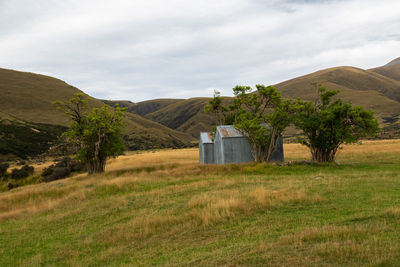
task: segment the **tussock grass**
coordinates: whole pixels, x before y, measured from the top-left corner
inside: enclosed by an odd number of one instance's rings
[[[400,214],[398,193],[400,189],[400,140],[385,141],[365,141],[361,144],[346,146],[340,152],[337,165],[300,165],[280,166],[265,164],[235,164],[222,166],[198,164],[198,149],[168,150],[133,153],[110,161],[104,174],[91,176],[81,175],[45,184],[31,185],[0,193],[0,266],[26,265],[75,266],[98,265],[116,266],[125,265],[247,265],[396,265],[400,260],[398,221]],[[288,160],[301,160],[305,157],[298,144],[287,144],[284,149]]]

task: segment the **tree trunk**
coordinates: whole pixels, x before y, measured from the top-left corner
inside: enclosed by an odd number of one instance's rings
[[[337,150],[337,148],[332,149],[320,148],[311,147],[312,161],[317,162],[321,162],[319,163],[326,162],[331,162],[334,160]]]
[[[95,159],[95,160],[88,162],[87,166],[88,172],[89,174],[100,173],[104,172],[105,170],[105,165],[106,161],[104,160],[99,159]]]
[[[100,154],[101,146],[104,141],[105,134],[101,132],[101,129],[99,129],[98,132],[99,139],[98,140],[95,144],[94,149],[94,153],[93,157],[95,158],[89,160],[87,165],[88,171],[89,174],[100,173],[104,172],[105,170],[106,159],[102,159]]]
[[[265,161],[268,163],[273,153],[274,151],[275,153],[278,137],[279,139],[279,135],[276,129],[273,129],[273,131],[271,137],[270,142],[266,156]]]

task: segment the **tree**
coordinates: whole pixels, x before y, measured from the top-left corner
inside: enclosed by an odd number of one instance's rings
[[[293,117],[294,125],[303,132],[304,137],[300,138],[299,141],[310,149],[312,156],[312,160],[316,162],[329,162],[333,161],[338,150],[342,144],[355,142],[364,137],[371,136],[376,136],[379,131],[379,125],[372,112],[365,110],[361,107],[354,107],[349,103],[345,103],[340,99],[333,100],[333,97],[337,95],[339,91],[326,90],[323,86],[318,86],[318,97],[314,103],[300,100],[296,100],[293,106]]]
[[[90,113],[87,112],[88,106],[88,98],[83,93],[79,93],[73,98],[65,103],[60,101],[55,102],[60,108],[64,109],[66,114],[70,117],[71,121],[69,130],[62,135],[70,142],[78,147],[77,158],[83,163],[87,165],[87,169],[89,174],[104,172],[107,158],[115,157],[121,154],[124,149],[123,143],[121,135],[123,124],[123,118],[125,109],[117,106],[112,112],[106,104],[100,108],[93,108]]]
[[[228,113],[228,108],[222,105],[222,97],[220,96],[220,92],[216,90],[214,90],[214,95],[213,97],[205,107],[204,110],[206,113],[210,113],[214,115],[216,118],[219,125],[224,125],[225,123],[225,119],[227,111]]]
[[[250,144],[255,161],[260,162],[268,162],[272,154],[275,150],[277,141],[280,135],[283,131],[290,123],[290,119],[288,111],[291,103],[288,101],[282,102],[281,95],[279,91],[273,86],[256,85],[255,91],[249,86],[237,86],[233,88],[234,97],[231,104],[227,107],[223,106],[221,101],[219,101],[220,95],[215,93],[214,97],[205,108],[206,111],[218,114],[222,117],[221,122],[228,124],[233,124],[235,128],[242,132]]]

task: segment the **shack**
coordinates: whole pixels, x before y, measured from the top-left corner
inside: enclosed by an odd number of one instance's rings
[[[211,133],[207,132],[201,132],[200,134],[199,147],[199,159],[201,164],[210,164],[215,163],[214,160],[214,144],[212,138]]]
[[[222,126],[217,126],[215,136],[213,141],[210,133],[200,133],[199,150],[199,155],[200,163],[206,164],[211,163],[219,164],[236,163],[252,162],[254,159],[251,149],[251,147],[245,136],[231,125],[220,125]],[[271,156],[270,162],[284,162],[283,140],[281,136],[277,139],[277,146],[274,152]]]
[[[243,134],[231,125],[222,125],[217,127],[214,142],[214,160],[216,164],[238,163],[255,161],[252,153],[251,148],[247,140]]]

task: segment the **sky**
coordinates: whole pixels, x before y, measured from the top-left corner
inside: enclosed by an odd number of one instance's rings
[[[0,0],[0,68],[4,68],[43,74],[58,78],[97,98],[113,100],[128,100],[135,102],[158,98],[212,97],[214,89],[221,91],[223,95],[232,95],[232,88],[236,85],[274,84],[325,68],[347,65],[366,69],[383,65],[400,56],[400,0],[381,1],[357,0],[316,1],[312,0],[200,0],[96,0]]]

